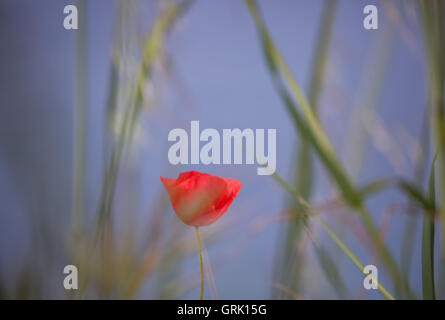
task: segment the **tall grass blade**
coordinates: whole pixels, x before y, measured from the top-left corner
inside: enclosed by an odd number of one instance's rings
[[[341,249],[349,258],[362,273],[364,269],[364,265],[352,252],[341,240],[330,228],[318,215],[314,215],[314,219],[322,226],[331,238]],[[374,281],[377,282],[378,288],[380,292],[386,299],[391,300],[395,299],[388,291],[378,280],[374,278]]]
[[[322,228],[326,231],[329,236],[354,264],[362,273],[364,269],[364,264],[359,260],[347,246],[337,235],[319,216],[316,212],[314,212],[310,206],[282,177],[275,173],[273,176],[276,181],[285,189],[289,192],[293,194],[300,203],[305,210],[303,213],[304,214],[318,222]],[[378,284],[378,289],[385,298],[389,300],[394,300],[394,298],[381,283],[374,279]]]
[[[184,11],[190,5],[192,1],[183,1],[179,3],[169,4],[156,19],[149,34],[145,40],[139,70],[137,77],[137,83],[132,95],[128,99],[119,131],[118,141],[113,147],[111,153],[110,160],[105,174],[103,188],[100,202],[98,216],[98,227],[102,227],[104,223],[109,226],[110,220],[111,210],[118,173],[123,153],[127,148],[134,131],[135,125],[142,107],[142,89],[144,84],[150,76],[153,66],[153,64],[163,48],[163,41],[165,35]]]
[[[346,203],[352,208],[361,213],[363,223],[367,232],[375,246],[379,255],[391,273],[396,287],[401,287],[405,289],[410,297],[413,297],[407,279],[401,274],[397,265],[389,250],[382,242],[377,227],[363,204],[363,200],[361,194],[348,177],[346,173],[343,169],[316,117],[308,101],[300,88],[294,79],[289,69],[274,44],[265,26],[255,3],[253,0],[244,0],[253,18],[260,35],[263,50],[268,67],[275,85],[279,94],[283,101],[286,108],[293,119],[296,127],[302,136],[306,136],[311,143],[328,172],[336,183]],[[291,95],[287,94],[287,90],[291,91]]]
[[[332,287],[334,288],[340,299],[347,299],[347,288],[345,284],[340,271],[335,261],[332,256],[324,247],[320,246],[316,246],[315,251],[321,267]]]
[[[409,198],[412,203],[417,205],[424,210],[429,211],[436,211],[435,203],[431,201],[428,197],[424,195],[421,187],[414,183],[405,179],[399,178],[388,178],[386,179],[377,179],[360,187],[359,186],[359,191],[364,199],[372,195],[383,191],[388,188],[393,187],[404,194]]]
[[[423,299],[431,300],[435,300],[434,268],[434,244],[435,222],[435,217],[426,211],[423,216],[422,235],[422,287]],[[432,203],[435,203],[435,156],[432,162],[428,183],[427,196]]]
[[[445,256],[445,216],[445,100],[444,94],[445,74],[445,43],[444,39],[445,31],[444,17],[445,13],[445,7],[441,0],[432,0],[430,1],[419,1],[421,15],[424,34],[424,39],[428,69],[428,99],[430,103],[430,113],[431,125],[437,150],[437,169],[438,197],[437,211],[440,225],[442,230],[441,235],[441,242],[442,256]]]
[[[415,214],[421,211],[419,207],[413,206],[417,203],[413,200],[409,200],[406,219],[404,224],[400,259],[402,271],[409,278],[413,261],[413,254],[416,241],[416,236],[418,220]],[[428,112],[425,108],[419,140],[421,144],[421,151],[415,159],[414,170],[414,177],[415,181],[424,181],[427,169],[427,159],[426,155],[429,153],[430,145]]]
[[[307,219],[303,216],[298,215],[294,215],[294,219],[290,223],[286,225],[286,232],[284,240],[284,248],[281,259],[280,274],[280,282],[286,283],[289,289],[296,292],[299,292],[300,281],[305,259],[303,250],[300,250],[301,238],[304,233],[303,229],[307,223]],[[333,28],[335,14],[338,0],[324,2],[320,21],[321,21],[316,40],[314,51],[315,56],[312,63],[309,90],[309,101],[315,112],[317,107],[320,93],[324,76],[331,35]],[[306,199],[310,199],[312,189],[313,173],[313,158],[310,143],[305,136],[300,136],[298,148],[296,156],[295,185],[297,191]],[[289,207],[294,211],[299,210],[299,204],[292,198]],[[281,297],[289,295],[286,291],[276,288],[278,293],[282,294]],[[317,257],[322,257],[322,255],[317,255]],[[334,265],[336,261],[331,261]]]
[[[73,230],[76,237],[82,228],[84,209],[85,157],[86,116],[87,100],[87,20],[86,8],[87,4],[85,0],[78,0],[77,4],[79,12],[79,19],[80,27],[75,34],[76,64],[76,91],[74,133],[74,140],[73,161],[74,165],[73,180],[73,202],[72,204]]]
[[[255,22],[260,35],[262,45],[268,67],[275,84],[283,97],[287,86],[293,97],[285,97],[285,105],[301,135],[305,136],[311,143],[317,152],[321,160],[330,173],[333,177],[344,197],[352,207],[357,207],[361,205],[361,198],[348,178],[336,156],[313,110],[305,96],[293,77],[289,69],[274,44],[265,26],[255,3],[253,0],[244,0]],[[297,106],[294,106],[293,99],[297,102]]]

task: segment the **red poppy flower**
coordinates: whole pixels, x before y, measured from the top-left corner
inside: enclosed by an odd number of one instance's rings
[[[172,179],[161,177],[160,178],[169,195],[174,210],[176,214],[185,224],[193,226],[203,226],[211,224],[224,214],[238,193],[241,187],[241,183],[237,180],[228,178],[214,176],[212,175],[195,171],[182,172],[177,179]]]

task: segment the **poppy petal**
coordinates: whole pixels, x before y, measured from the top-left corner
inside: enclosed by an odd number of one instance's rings
[[[161,181],[168,193],[174,210],[177,216],[186,224],[193,226],[202,226],[211,224],[219,218],[225,213],[235,197],[236,197],[241,187],[241,183],[235,179],[214,176],[196,171],[188,171],[180,174],[177,179],[172,179],[160,177]]]

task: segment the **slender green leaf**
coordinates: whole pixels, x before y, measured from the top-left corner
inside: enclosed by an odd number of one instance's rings
[[[445,79],[445,43],[444,39],[445,29],[444,17],[445,11],[445,7],[442,0],[432,0],[428,1],[419,1],[421,21],[423,26],[424,40],[428,69],[428,99],[430,106],[429,113],[430,111],[431,126],[437,150],[438,158],[436,172],[437,172],[438,196],[437,210],[439,222],[443,230],[445,230],[445,95],[444,91]],[[441,232],[441,243],[442,255],[445,256],[445,232]]]
[[[112,149],[109,163],[105,174],[98,214],[98,221],[97,225],[98,229],[108,225],[110,220],[111,210],[120,163],[124,152],[127,148],[134,131],[135,125],[142,107],[142,88],[150,76],[155,61],[161,53],[164,42],[164,38],[166,34],[181,15],[190,5],[193,2],[185,0],[181,2],[167,5],[155,20],[151,30],[144,41],[144,46],[142,52],[142,59],[139,67],[136,86],[131,95],[127,100],[122,121],[119,130],[118,140]]]
[[[405,194],[408,198],[419,205],[423,209],[429,212],[434,212],[436,208],[435,203],[431,201],[428,197],[424,196],[421,187],[411,182],[404,179],[391,179],[378,179],[367,184],[363,186],[359,187],[359,191],[364,199],[365,198],[376,193],[378,193],[390,187],[396,187],[400,191]]]
[[[282,177],[275,173],[273,177],[281,186],[294,195],[299,202],[305,210],[303,213],[311,217],[320,224],[330,237],[354,264],[362,273],[364,269],[364,264],[359,260],[347,246],[336,234],[315,212],[313,212],[310,206]],[[374,279],[378,284],[378,289],[386,299],[390,300],[394,300],[394,298],[378,280]]]
[[[388,248],[382,243],[378,229],[364,206],[362,197],[358,190],[350,180],[343,169],[315,115],[308,101],[300,88],[294,79],[289,69],[274,44],[265,26],[254,1],[252,0],[244,0],[253,18],[259,32],[266,62],[277,90],[294,122],[301,136],[306,136],[311,143],[328,172],[336,183],[345,201],[350,207],[355,209],[361,213],[363,222],[368,234],[373,242],[377,247],[377,251],[392,274],[396,286],[401,286],[408,292],[410,297],[413,297],[407,280],[400,272],[397,265]],[[288,89],[292,95],[287,93]],[[295,105],[293,101],[297,101]]]
[[[285,62],[276,48],[265,26],[254,1],[250,0],[245,0],[259,31],[266,60],[266,61],[280,95],[284,101],[287,109],[294,121],[300,135],[307,137],[317,152],[321,160],[338,185],[340,190],[351,206],[358,207],[361,205],[361,199],[355,188],[348,178],[333,150],[311,106],[293,77]],[[292,94],[292,97],[286,93],[286,85]],[[297,102],[297,106],[293,104],[293,98]]]
[[[299,293],[302,274],[304,268],[305,254],[305,250],[299,250],[299,246],[301,242],[305,226],[308,222],[306,218],[296,214],[301,207],[293,197],[288,206],[294,214],[294,218],[290,223],[286,225],[286,230],[281,260],[281,265],[279,269],[280,282],[287,284],[288,288]],[[337,0],[332,0],[323,3],[322,13],[320,19],[320,24],[316,39],[314,50],[314,57],[311,68],[309,92],[308,96],[311,105],[316,113],[320,93],[323,81],[330,41],[334,23],[334,19],[338,2]],[[312,192],[314,159],[311,144],[305,136],[300,136],[298,143],[298,149],[296,155],[297,161],[291,164],[296,167],[295,174],[295,189],[306,199],[310,199],[311,193]],[[279,290],[278,293],[287,295],[283,290]],[[323,255],[317,255],[320,259]],[[328,269],[323,268],[324,272]],[[331,260],[332,264],[336,262]],[[344,294],[343,290],[340,294]]]
[[[424,209],[430,212],[434,212],[435,208],[435,206],[433,202],[429,199],[423,196],[422,190],[415,185],[407,181],[403,180],[399,180],[398,183],[398,187],[404,192],[412,199],[419,203]]]
[[[79,236],[83,227],[85,180],[85,167],[86,125],[87,103],[87,49],[87,17],[86,13],[87,9],[87,2],[84,0],[78,2],[80,22],[80,27],[75,37],[76,41],[76,102],[74,128],[74,140],[73,161],[74,165],[73,180],[73,189],[72,216],[74,236]]]
[[[328,280],[333,288],[334,288],[341,299],[347,299],[347,288],[345,284],[340,271],[337,265],[331,255],[326,249],[321,246],[316,246],[315,249],[320,265],[323,271],[326,275],[327,280]]]
[[[426,212],[423,216],[422,237],[422,285],[423,299],[434,300],[435,298],[434,271],[434,243],[435,223],[434,216]],[[435,157],[433,158],[428,183],[428,187],[427,196],[431,203],[435,204],[435,171],[434,167],[435,163]]]

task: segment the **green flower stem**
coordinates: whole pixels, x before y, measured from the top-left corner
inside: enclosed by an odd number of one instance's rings
[[[203,300],[204,284],[204,274],[203,269],[202,252],[201,243],[199,233],[199,227],[197,226],[195,226],[195,230],[198,247],[199,260],[200,266],[200,300]]]

